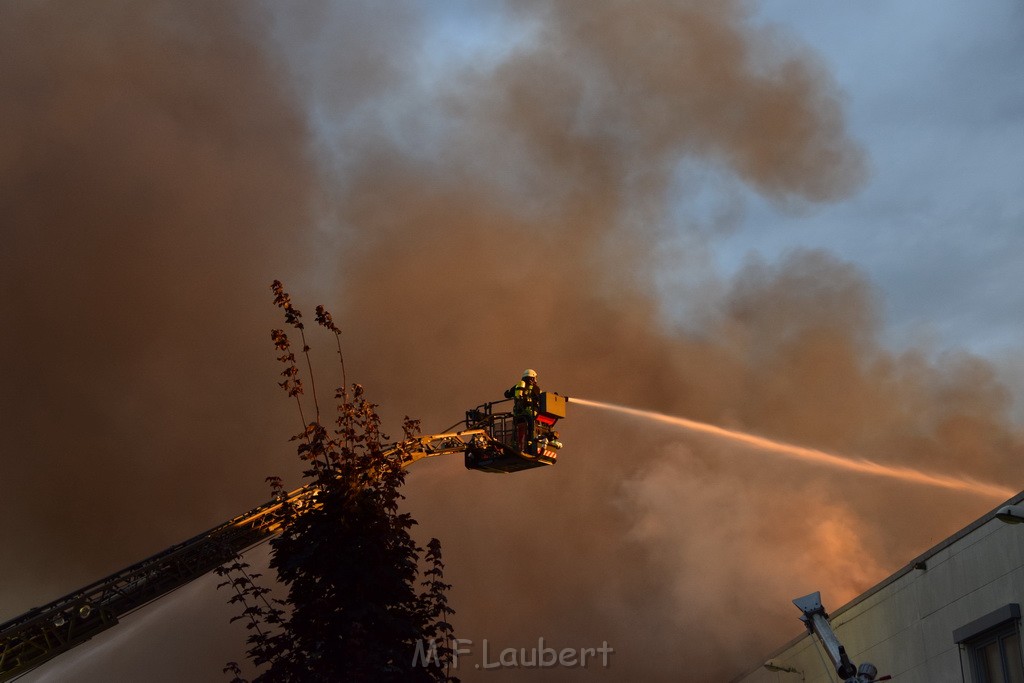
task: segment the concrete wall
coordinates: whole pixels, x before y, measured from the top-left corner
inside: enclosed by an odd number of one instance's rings
[[[962,677],[958,647],[953,639],[953,631],[1010,603],[1024,604],[1024,524],[1008,525],[989,515],[916,559],[899,572],[844,607],[830,612],[832,626],[854,663],[870,662],[876,665],[880,675],[891,674],[898,683],[950,683],[971,680],[965,652]],[[761,667],[735,680],[745,683],[810,683],[834,681],[834,670],[823,665],[824,654],[809,633],[765,659],[801,673],[770,672]],[[828,595],[821,595],[824,606],[829,611]],[[925,568],[913,568],[921,562]]]

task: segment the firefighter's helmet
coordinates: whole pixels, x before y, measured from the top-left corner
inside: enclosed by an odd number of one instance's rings
[[[526,380],[530,378],[535,379],[537,378],[537,372],[532,369],[528,369],[523,372],[522,379]]]

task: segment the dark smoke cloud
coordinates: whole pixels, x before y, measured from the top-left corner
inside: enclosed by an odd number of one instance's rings
[[[11,530],[1,562],[4,610],[11,615],[225,518],[263,497],[262,476],[288,472],[286,438],[297,418],[274,386],[266,284],[283,276],[302,308],[325,302],[343,328],[350,374],[366,385],[393,425],[405,413],[422,417],[427,431],[450,426],[464,409],[499,394],[527,365],[539,368],[543,386],[570,394],[650,408],[843,453],[1011,483],[1024,438],[1008,416],[1012,400],[984,361],[966,356],[941,359],[883,350],[871,289],[854,269],[821,252],[796,253],[777,264],[752,261],[732,283],[705,276],[665,289],[663,264],[707,274],[700,243],[671,263],[660,251],[677,229],[668,217],[680,161],[717,165],[783,206],[843,199],[863,178],[862,154],[844,132],[839,96],[820,64],[776,34],[750,27],[742,2],[532,4],[510,8],[505,19],[537,29],[502,58],[463,66],[428,88],[418,67],[429,34],[414,5],[309,4],[300,11],[225,4],[188,12],[170,4],[110,4],[103,13],[24,3],[4,5],[0,31],[13,67],[1,70],[0,210],[11,247],[3,255],[5,347],[3,514]],[[468,473],[456,459],[419,464],[410,475],[408,507],[445,546],[459,635],[494,645],[614,646],[613,669],[552,673],[554,679],[725,680],[800,630],[788,600],[815,589],[836,607],[995,502],[803,467],[704,438],[574,408],[562,431],[567,447],[558,467],[506,477]],[[665,321],[676,300],[705,302],[683,331]],[[313,340],[326,368],[329,341]],[[475,676],[521,679],[522,671]]]
[[[314,182],[305,153],[305,116],[287,96],[282,69],[253,38],[264,32],[259,14],[226,2],[196,10],[159,2],[64,6],[45,2],[12,2],[0,8],[0,40],[4,46],[0,74],[0,213],[3,217],[2,277],[4,334],[3,451],[0,479],[4,484],[5,551],[0,556],[5,617],[126,564],[231,515],[263,492],[259,476],[279,468],[272,449],[285,425],[273,396],[274,365],[265,340],[274,316],[264,305],[273,274],[298,272],[306,246],[306,211]]]

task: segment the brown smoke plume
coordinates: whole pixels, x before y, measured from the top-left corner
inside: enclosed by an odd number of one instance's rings
[[[1011,398],[984,361],[964,356],[932,362],[923,353],[882,350],[870,289],[854,269],[821,252],[796,253],[777,265],[752,261],[731,284],[705,274],[657,298],[664,267],[706,272],[699,237],[686,236],[695,250],[670,260],[660,251],[677,230],[667,217],[683,159],[717,165],[783,206],[844,198],[864,176],[860,152],[844,132],[838,93],[816,61],[775,34],[750,27],[741,2],[518,4],[506,19],[537,29],[503,58],[450,72],[435,91],[423,88],[413,64],[428,46],[414,5],[316,4],[265,13],[229,2],[187,11],[171,3],[108,3],[102,11],[13,2],[0,9],[0,34],[11,68],[0,69],[0,214],[10,227],[3,263],[5,350],[3,515],[10,530],[0,564],[6,617],[207,527],[262,499],[262,476],[292,472],[286,441],[297,420],[273,384],[276,369],[266,332],[275,322],[265,286],[276,276],[286,280],[298,304],[326,303],[343,329],[349,369],[396,423],[405,412],[423,418],[427,430],[446,428],[467,408],[497,396],[527,365],[538,368],[545,388],[689,417],[846,454],[1012,483],[1024,438],[1008,417]],[[500,646],[532,646],[540,635],[557,647],[614,646],[611,670],[557,671],[558,679],[724,680],[799,631],[789,598],[817,589],[836,607],[995,503],[772,461],[718,442],[576,409],[563,426],[566,448],[559,466],[505,478],[466,472],[457,460],[423,463],[411,472],[408,503],[427,535],[444,540],[459,636]],[[702,302],[703,316],[681,331],[665,321],[674,299]],[[225,657],[212,654],[210,681]],[[520,680],[521,671],[486,674]]]
[[[303,149],[307,139],[302,113],[286,97],[282,72],[251,37],[262,32],[260,16],[226,2],[187,10],[172,2],[116,2],[67,6],[44,2],[11,2],[0,7],[0,132],[0,214],[4,225],[2,253],[4,390],[0,412],[5,442],[0,470],[5,547],[0,556],[3,617],[9,617],[201,530],[265,495],[258,474],[279,468],[271,448],[287,424],[273,399],[274,366],[266,344],[274,315],[266,308],[268,283],[276,271],[295,271],[304,248],[306,207],[314,182]]]

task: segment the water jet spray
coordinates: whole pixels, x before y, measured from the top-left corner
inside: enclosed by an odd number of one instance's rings
[[[861,458],[852,458],[815,449],[795,445],[743,432],[666,414],[597,401],[572,397],[568,401],[583,406],[611,411],[722,438],[767,452],[806,462],[905,481],[912,483],[966,492],[978,495],[1005,500],[1015,495],[1015,491],[1003,486],[974,480],[927,472],[908,467],[887,465]]]

